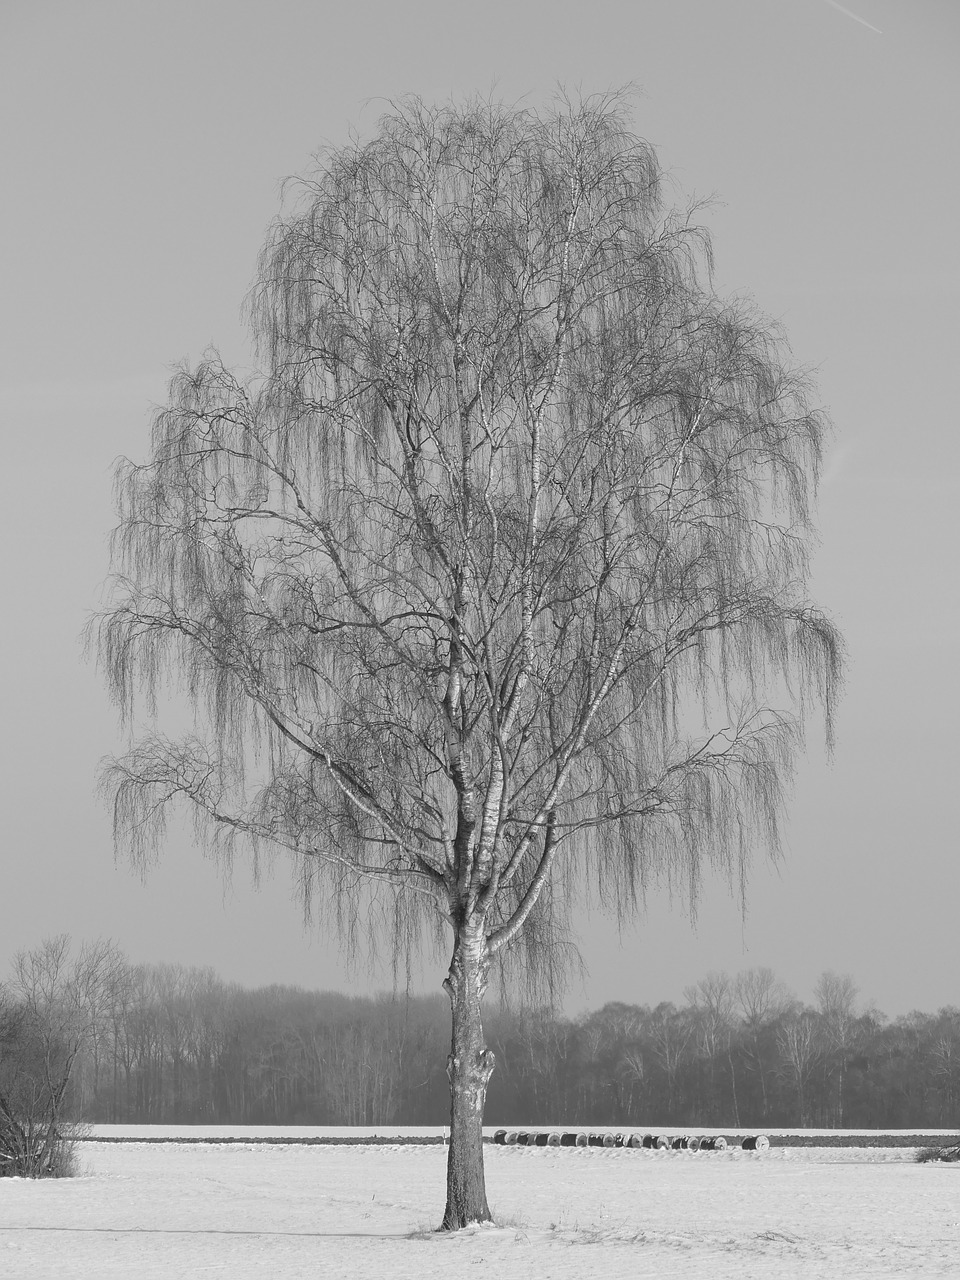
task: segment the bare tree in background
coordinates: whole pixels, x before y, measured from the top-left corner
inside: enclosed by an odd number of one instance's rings
[[[706,977],[684,991],[684,995],[694,1014],[698,1052],[708,1063],[709,1081],[709,1108],[715,1114],[722,1113],[716,1077],[718,1064],[721,1057],[726,1059],[730,1074],[731,1099],[733,1108],[731,1121],[736,1127],[740,1125],[735,1068],[731,1046],[736,998],[734,984],[726,973],[711,972]]]
[[[114,973],[123,963],[120,953],[107,941],[84,943],[75,955],[67,935],[61,935],[15,957],[11,982],[0,995],[0,1173],[28,1177],[61,1176],[71,1171],[71,1138],[74,1127],[67,1122],[69,1093],[81,1053],[93,1043]]]
[[[695,898],[704,866],[741,878],[751,844],[775,852],[784,791],[807,707],[834,705],[839,637],[806,596],[812,498],[824,424],[770,326],[744,302],[724,303],[711,293],[706,235],[663,207],[655,153],[629,131],[619,99],[559,103],[544,114],[481,103],[431,109],[412,99],[384,118],[375,139],[326,154],[266,243],[250,311],[264,373],[243,382],[213,355],[172,379],[168,406],[156,415],[149,461],[119,467],[114,589],[95,633],[110,690],[129,718],[168,688],[186,689],[196,713],[197,731],[177,741],[151,732],[107,768],[118,846],[141,860],[160,845],[170,803],[189,801],[202,842],[289,850],[309,895],[330,906],[347,942],[385,927],[402,955],[424,933],[449,930],[451,1129],[444,1228],[488,1219],[480,1125],[493,1059],[484,1042],[480,1008],[493,964],[550,978],[567,907],[591,884],[616,914],[632,913],[649,885],[678,881]]]
[[[781,1018],[777,1034],[777,1041],[781,1059],[781,1068],[784,1078],[795,1090],[800,1127],[804,1128],[810,1125],[810,1082],[814,1071],[821,1059],[821,1048],[815,1015],[809,1010],[797,1005]]]
[[[835,1058],[837,1069],[836,1127],[842,1128],[844,1113],[844,1085],[847,1063],[857,1039],[857,1018],[855,1006],[859,989],[849,975],[839,975],[832,971],[826,971],[821,974],[814,989],[814,995],[820,1015],[822,1029],[828,1050]]]
[[[773,1068],[772,1063],[765,1069],[764,1043],[769,1037],[773,1026],[792,1003],[791,995],[770,969],[764,967],[740,972],[735,981],[735,996],[743,1022],[742,1050],[750,1068],[756,1071],[760,1082],[763,1120],[767,1118],[769,1106],[768,1089],[768,1076]]]

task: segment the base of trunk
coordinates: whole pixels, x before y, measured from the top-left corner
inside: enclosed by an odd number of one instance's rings
[[[448,1151],[446,1208],[439,1231],[454,1231],[473,1224],[493,1221],[485,1191],[482,1122],[487,1085],[494,1068],[494,1056],[484,1044],[481,1012],[488,962],[481,926],[476,925],[471,929],[464,928],[458,936],[449,972],[444,984],[451,1001],[452,1025],[451,1049],[447,1066],[451,1097],[450,1141]]]
[[[493,1221],[486,1195],[483,1155],[482,1113],[478,1114],[468,1104],[467,1113],[457,1117],[458,1103],[464,1100],[453,1096],[453,1119],[460,1122],[452,1124],[447,1164],[447,1198],[445,1212],[439,1231],[453,1231],[478,1223]],[[470,1093],[474,1097],[485,1092],[486,1081],[493,1069],[493,1055],[485,1051],[479,1064],[480,1088],[475,1087],[468,1092],[467,1103],[471,1102]]]

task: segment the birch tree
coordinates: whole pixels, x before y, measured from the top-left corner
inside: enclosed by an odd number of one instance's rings
[[[159,847],[169,806],[185,800],[208,848],[288,851],[307,896],[329,907],[347,942],[385,928],[401,950],[437,933],[449,943],[451,1124],[444,1228],[488,1219],[480,1124],[494,1057],[485,1045],[480,1007],[493,969],[547,979],[562,960],[564,911],[591,886],[614,913],[630,914],[651,885],[676,884],[695,898],[705,867],[741,878],[752,845],[776,851],[785,787],[809,709],[832,709],[838,675],[838,635],[807,597],[812,502],[825,423],[777,333],[747,302],[720,300],[710,286],[710,243],[689,217],[666,208],[656,154],[631,132],[622,101],[606,97],[534,112],[478,102],[432,109],[413,99],[393,108],[372,139],[325,153],[267,239],[249,309],[261,373],[242,379],[213,354],[175,374],[145,462],[120,464],[112,594],[94,629],[108,685],[132,725],[148,725],[105,770],[119,848],[143,859]],[[169,687],[187,692],[197,728],[176,740],[150,720]]]
[[[696,1041],[699,1054],[708,1063],[708,1111],[713,1114],[722,1114],[717,1079],[717,1068],[721,1057],[726,1059],[730,1074],[731,1099],[733,1104],[732,1124],[740,1125],[736,1077],[731,1044],[733,1035],[735,998],[734,986],[727,974],[712,972],[694,986],[687,988],[684,995],[694,1016]]]
[[[855,1007],[858,989],[850,975],[839,975],[832,971],[824,971],[818,980],[814,990],[828,1059],[833,1056],[837,1066],[836,1127],[842,1128],[844,1123],[844,1085],[847,1063],[857,1039],[857,1017]]]
[[[735,994],[742,1021],[741,1049],[750,1070],[755,1070],[759,1079],[761,1095],[761,1119],[767,1121],[769,1106],[768,1079],[773,1069],[773,1063],[765,1064],[767,1043],[772,1041],[774,1026],[792,1002],[791,996],[768,967],[740,972],[735,983]]]

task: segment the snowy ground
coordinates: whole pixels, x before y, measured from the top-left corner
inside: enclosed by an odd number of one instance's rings
[[[108,1144],[94,1141],[80,1147],[83,1177],[55,1182],[0,1179],[0,1275],[6,1280],[164,1280],[216,1277],[232,1280],[289,1280],[322,1277],[446,1280],[451,1274],[544,1280],[709,1275],[718,1279],[960,1276],[960,1165],[914,1164],[912,1149],[776,1148],[761,1154],[486,1146],[488,1193],[499,1224],[441,1237],[430,1232],[442,1214],[445,1147],[312,1146]]]

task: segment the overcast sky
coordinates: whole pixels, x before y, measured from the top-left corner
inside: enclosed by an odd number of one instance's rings
[[[122,746],[118,724],[94,669],[82,661],[79,634],[107,573],[113,458],[145,456],[150,406],[161,401],[172,364],[216,343],[230,362],[251,363],[239,310],[284,177],[306,170],[318,146],[372,133],[388,99],[411,91],[430,101],[480,92],[541,103],[559,82],[589,92],[636,83],[635,130],[654,144],[680,198],[712,195],[718,290],[750,294],[787,328],[797,361],[817,368],[821,397],[838,427],[822,494],[814,595],[846,631],[851,663],[832,764],[814,737],[796,786],[783,863],[773,870],[757,850],[745,919],[724,884],[708,884],[695,930],[678,904],[652,897],[645,917],[621,938],[601,916],[584,922],[585,980],[571,985],[567,1007],[674,999],[707,971],[769,966],[805,999],[824,968],[853,974],[867,1000],[890,1014],[960,1003],[958,964],[960,717],[960,424],[958,420],[960,3],[950,0],[542,0],[317,2],[0,0],[0,117],[3,121],[0,221],[0,410],[3,436],[0,827],[0,960],[54,932],[113,937],[133,959],[215,966],[228,979],[344,988],[351,981],[331,941],[303,929],[282,862],[257,891],[241,865],[226,890],[217,870],[174,831],[165,857],[145,881],[113,853],[107,814],[93,792],[98,759]],[[362,977],[365,990],[388,983],[386,972]],[[438,964],[422,980],[435,990],[443,974]]]

